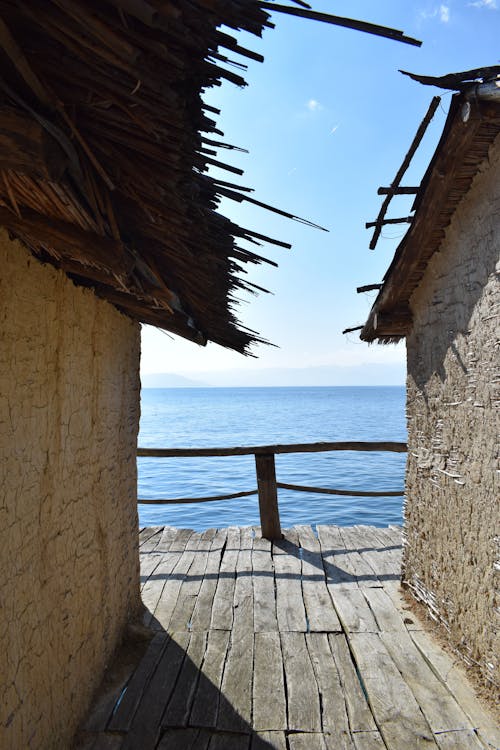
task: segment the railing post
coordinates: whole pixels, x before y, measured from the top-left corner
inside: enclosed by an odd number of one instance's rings
[[[274,453],[267,454],[255,454],[256,471],[257,479],[260,517],[262,537],[272,540],[282,538],[278,505]]]

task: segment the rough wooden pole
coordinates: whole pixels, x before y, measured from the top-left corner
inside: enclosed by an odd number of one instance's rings
[[[278,505],[274,454],[256,454],[255,456],[261,526],[262,537],[272,540],[282,538]]]

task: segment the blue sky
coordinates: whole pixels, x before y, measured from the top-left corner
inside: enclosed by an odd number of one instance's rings
[[[436,90],[416,83],[397,72],[399,68],[422,74],[439,75],[500,62],[500,0],[450,0],[446,2],[395,0],[310,1],[314,9],[394,27],[424,41],[421,49],[345,29],[273,13],[276,29],[265,31],[263,40],[242,33],[241,43],[264,55],[265,63],[250,63],[245,77],[249,85],[243,90],[228,84],[206,94],[207,101],[223,110],[218,122],[226,141],[249,149],[249,154],[222,152],[222,157],[246,171],[241,179],[224,171],[222,178],[255,189],[255,197],[327,227],[328,234],[276,216],[259,208],[223,201],[219,210],[240,224],[293,244],[292,251],[265,246],[261,253],[279,263],[279,268],[249,266],[250,280],[274,293],[243,299],[236,313],[243,324],[257,331],[278,347],[255,347],[256,359],[243,357],[215,345],[201,347],[147,327],[143,327],[142,373],[169,372],[195,377],[234,369],[245,370],[246,384],[251,385],[254,370],[274,370],[268,384],[287,385],[286,368],[357,367],[367,384],[378,382],[381,363],[392,367],[403,383],[405,346],[366,346],[353,334],[343,337],[341,330],[365,321],[375,293],[356,295],[357,286],[381,281],[405,225],[387,227],[374,252],[368,249],[372,231],[364,228],[365,222],[375,219],[382,202],[376,188],[391,183]],[[443,91],[441,106],[402,184],[418,185],[442,130],[451,94]],[[388,216],[406,216],[411,202],[403,197],[394,198]]]

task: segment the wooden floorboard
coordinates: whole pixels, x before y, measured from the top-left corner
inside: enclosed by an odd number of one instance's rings
[[[305,525],[284,531],[284,538],[274,543],[262,538],[258,528],[211,529],[201,533],[170,527],[141,528],[139,539],[142,595],[146,610],[143,621],[152,636],[138,663],[116,670],[115,684],[108,679],[75,744],[77,750],[374,750],[462,750],[500,747],[496,725],[475,695],[460,666],[435,643],[416,618],[400,591],[401,528],[321,526],[317,530]]]

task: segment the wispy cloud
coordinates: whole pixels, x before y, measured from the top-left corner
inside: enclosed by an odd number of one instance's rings
[[[315,99],[311,98],[307,103],[307,109],[312,112],[317,112],[322,111],[323,107],[319,101]]]
[[[424,10],[420,11],[420,15],[421,19],[425,20],[437,18],[443,23],[448,23],[450,20],[450,6],[443,4],[435,7],[431,10]],[[495,0],[478,0],[478,2],[495,2]]]
[[[474,2],[470,2],[468,6],[479,8],[485,8],[489,10],[497,10],[498,6],[496,0],[475,0]]]
[[[330,133],[332,135],[338,130],[339,126],[339,123],[331,128]]]
[[[450,11],[449,6],[448,6],[441,4],[439,10],[440,20],[444,23],[448,23],[450,19]]]

